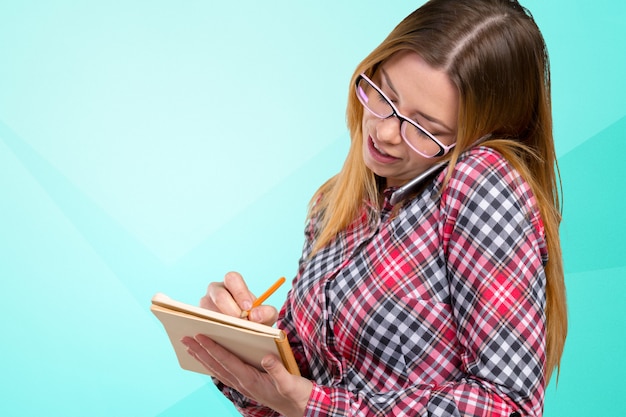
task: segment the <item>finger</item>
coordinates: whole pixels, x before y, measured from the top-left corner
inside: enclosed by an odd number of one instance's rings
[[[253,302],[256,298],[249,290],[242,276],[236,272],[228,272],[224,278],[224,286],[230,293],[241,310],[250,310]]]
[[[235,355],[218,344],[208,337],[200,334],[194,338],[204,350],[211,357],[208,361],[217,373],[225,378],[224,383],[234,388],[246,396],[250,396],[249,387],[250,383],[258,379],[259,371],[242,361]]]
[[[197,341],[190,337],[186,336],[181,339],[181,343],[185,346],[188,354],[190,355],[202,365],[209,371],[211,375],[217,377],[216,373],[210,359],[206,357],[206,352],[203,353],[204,349]]]
[[[181,341],[187,348],[187,352],[202,365],[208,370],[211,375],[229,387],[237,388],[237,379],[233,378],[232,374],[225,369],[210,353],[205,346],[201,345],[197,340],[191,337],[184,337]],[[209,347],[209,343],[204,343]],[[215,346],[220,347],[216,343]]]
[[[261,363],[264,369],[273,381],[275,387],[279,394],[288,398],[303,410],[308,402],[313,386],[311,382],[303,378],[291,375],[276,355],[269,355],[264,357]]]
[[[198,334],[193,339],[210,358],[206,358],[207,361],[214,363],[222,367],[226,365],[235,370],[238,364],[242,364],[241,368],[248,366],[242,362],[238,357],[227,350],[207,336],[206,335]]]
[[[273,380],[276,387],[280,394],[288,396],[291,392],[294,385],[294,376],[289,373],[277,356],[273,355],[269,355],[264,357],[261,364],[267,373]]]
[[[211,283],[207,286],[207,290],[204,296],[200,299],[199,306],[203,308],[215,311],[217,310],[215,303],[214,303],[209,294],[210,292],[210,286],[218,283]]]
[[[242,310],[223,283],[214,282],[209,284],[206,295],[200,300],[200,304],[203,308],[207,308],[211,310],[216,311],[232,316],[239,317],[241,314]]]
[[[252,321],[272,326],[276,322],[278,315],[278,311],[273,306],[267,305],[263,305],[254,308],[250,311],[249,320]]]

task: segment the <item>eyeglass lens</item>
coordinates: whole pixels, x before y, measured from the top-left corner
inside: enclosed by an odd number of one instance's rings
[[[364,107],[370,112],[377,117],[383,119],[390,117],[394,115],[400,119],[401,123],[401,134],[403,138],[413,150],[427,157],[437,156],[442,152],[442,148],[436,143],[428,132],[418,126],[412,121],[398,114],[388,99],[371,83],[366,79],[361,77],[358,82],[356,88],[357,97]]]

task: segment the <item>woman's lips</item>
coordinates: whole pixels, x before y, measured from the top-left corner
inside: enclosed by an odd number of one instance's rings
[[[374,160],[378,162],[387,164],[392,163],[398,160],[399,158],[394,157],[383,152],[376,147],[374,141],[370,135],[368,138],[368,147],[370,154]]]

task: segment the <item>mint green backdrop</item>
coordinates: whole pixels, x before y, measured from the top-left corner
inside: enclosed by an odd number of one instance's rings
[[[1,295],[0,416],[220,416],[237,414],[205,377],[180,370],[162,328],[149,311],[149,299],[157,290],[195,304],[209,281],[218,280],[229,270],[241,270],[257,293],[281,275],[295,274],[307,201],[317,186],[338,170],[348,147],[343,108],[353,67],[419,2],[373,1],[139,1],[0,0],[0,291]],[[626,333],[626,242],[624,161],[626,126],[626,3],[621,0],[588,2],[527,0],[547,39],[552,60],[555,128],[565,199],[562,231],[571,323],[559,383],[548,386],[545,416],[625,415]],[[279,307],[287,291],[284,287],[270,301]]]

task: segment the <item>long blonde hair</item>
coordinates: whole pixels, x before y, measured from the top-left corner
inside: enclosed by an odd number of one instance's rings
[[[537,199],[544,224],[549,257],[545,270],[547,279],[546,297],[547,337],[545,384],[549,382],[553,370],[559,366],[567,332],[567,316],[564,279],[559,232],[561,213],[559,193],[560,183],[552,133],[550,78],[548,54],[543,38],[531,14],[514,0],[431,0],[404,19],[375,50],[358,65],[351,80],[347,109],[347,121],[351,139],[349,152],[341,171],[320,187],[311,201],[309,216],[318,216],[319,226],[314,252],[319,250],[353,222],[361,212],[364,201],[379,202],[380,192],[375,174],[365,166],[362,156],[362,126],[363,108],[357,100],[353,86],[360,72],[371,76],[384,61],[399,51],[414,51],[431,66],[445,71],[459,90],[459,116],[456,146],[449,156],[451,173],[460,154],[469,148],[477,139],[491,133],[491,139],[482,144],[497,150],[513,165],[530,185]]]

